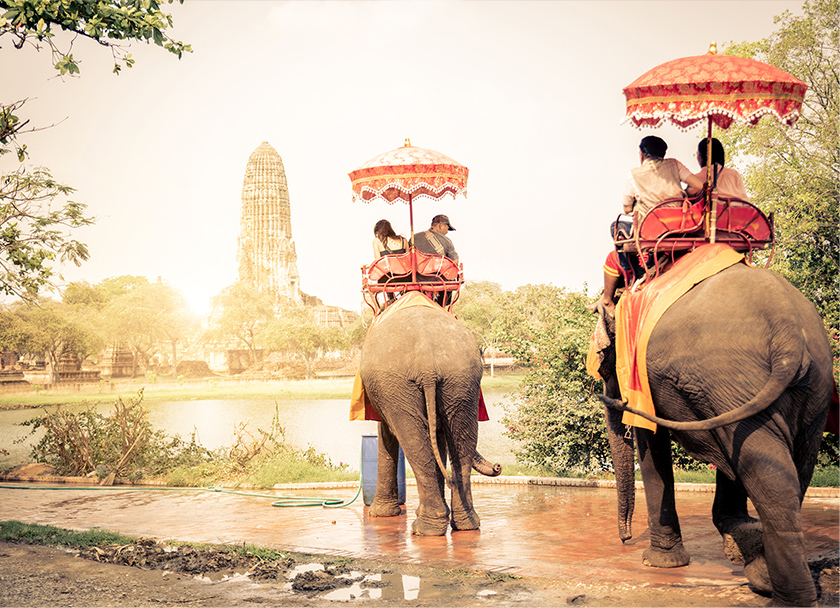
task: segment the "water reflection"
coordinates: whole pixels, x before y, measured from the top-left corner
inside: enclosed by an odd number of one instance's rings
[[[316,451],[327,454],[334,464],[347,463],[354,470],[359,470],[361,435],[377,433],[377,423],[370,421],[349,421],[349,399],[274,400],[262,399],[232,400],[228,399],[158,402],[145,402],[150,422],[154,428],[163,430],[167,435],[179,435],[186,440],[194,431],[199,442],[209,449],[232,445],[235,425],[244,422],[255,436],[258,429],[269,430],[276,411],[288,443],[304,449],[311,445]],[[6,468],[27,461],[30,449],[42,435],[32,438],[24,445],[13,443],[28,434],[30,428],[15,426],[44,412],[42,408],[32,410],[18,410],[0,411],[0,448],[8,451],[9,455],[0,454],[0,468]],[[487,459],[503,462],[513,462],[512,441],[503,436],[504,426],[500,423],[504,413],[502,405],[504,392],[484,394],[491,421],[481,423],[479,430],[479,449]],[[93,406],[97,412],[106,415],[114,409],[110,402]],[[83,411],[87,405],[64,406],[69,411]]]

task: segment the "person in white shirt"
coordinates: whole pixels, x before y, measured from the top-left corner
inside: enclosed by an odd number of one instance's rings
[[[719,196],[740,199],[749,203],[749,199],[742,176],[737,170],[725,167],[725,151],[720,141],[713,137],[712,142],[713,182],[713,189]],[[699,142],[696,158],[702,170],[695,174],[705,184],[707,177],[707,168],[708,140],[704,138]]]

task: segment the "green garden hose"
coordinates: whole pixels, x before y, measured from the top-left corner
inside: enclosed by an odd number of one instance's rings
[[[232,494],[242,496],[278,499],[270,504],[274,507],[299,507],[320,506],[324,508],[340,508],[348,506],[356,501],[362,490],[362,479],[360,473],[359,484],[355,496],[349,500],[333,498],[290,496],[282,496],[245,492],[213,486],[205,488],[144,487],[100,486],[55,486],[51,487],[31,486],[18,486],[0,485],[0,489],[35,490],[130,490],[143,491],[156,490],[160,491],[167,490],[185,490],[206,491]]]

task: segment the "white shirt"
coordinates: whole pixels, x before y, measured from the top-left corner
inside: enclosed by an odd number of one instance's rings
[[[749,202],[749,198],[742,177],[738,171],[716,164],[718,171],[717,184],[715,190],[720,196],[736,198]],[[707,178],[705,167],[700,171],[694,175],[699,178],[705,183]]]

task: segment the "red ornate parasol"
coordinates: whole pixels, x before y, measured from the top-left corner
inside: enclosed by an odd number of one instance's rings
[[[805,83],[776,67],[751,59],[737,56],[717,55],[716,46],[713,42],[707,55],[687,57],[667,62],[646,72],[623,90],[626,100],[626,118],[638,128],[657,127],[667,120],[684,131],[706,120],[708,145],[707,164],[707,200],[711,200],[712,169],[711,160],[712,123],[726,130],[734,120],[753,126],[765,115],[773,116],[782,125],[791,126],[798,120],[807,87]],[[711,229],[711,242],[715,242],[716,199],[712,202]]]
[[[438,200],[447,195],[466,194],[468,171],[467,167],[440,153],[432,150],[412,146],[407,138],[404,146],[376,156],[349,173],[354,194],[353,199],[360,199],[366,203],[378,197],[390,204],[399,199],[409,204],[411,232],[413,238],[413,199],[423,197]]]
[[[798,120],[807,87],[805,83],[776,67],[743,57],[717,55],[713,44],[709,54],[678,59],[664,63],[648,71],[623,90],[626,100],[626,118],[639,128],[660,126],[666,119],[681,129],[688,129],[706,118],[724,130],[735,120],[754,126],[764,115],[771,115],[780,123],[791,126]]]

